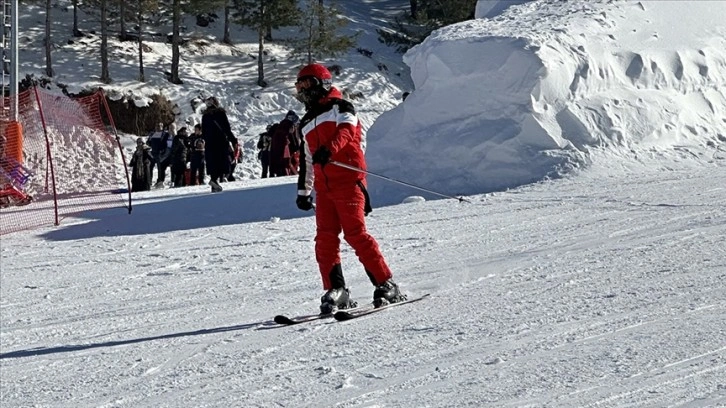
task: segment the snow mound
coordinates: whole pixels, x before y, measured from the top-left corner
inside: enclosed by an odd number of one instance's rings
[[[588,2],[535,1],[512,5],[492,19],[482,18],[442,28],[404,55],[416,88],[400,106],[382,115],[368,131],[369,146],[368,155],[370,169],[449,195],[486,193],[544,179],[589,162],[603,152],[630,159],[652,156],[670,158],[678,155],[707,160],[726,143],[726,19],[726,2],[692,1],[685,8],[682,2],[636,2],[628,1]],[[399,202],[411,192],[380,181],[371,181],[370,189],[376,201]],[[486,15],[500,6],[490,2],[479,2],[477,15]]]

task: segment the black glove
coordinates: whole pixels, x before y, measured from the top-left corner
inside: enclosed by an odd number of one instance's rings
[[[308,211],[314,208],[312,196],[310,196],[298,195],[296,201],[297,206],[300,210],[307,211]]]
[[[319,164],[323,166],[329,162],[332,155],[332,153],[327,147],[323,145],[318,148],[315,152],[312,157],[312,164]]]

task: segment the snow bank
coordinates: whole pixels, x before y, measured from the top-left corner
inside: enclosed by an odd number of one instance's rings
[[[410,66],[416,90],[400,106],[384,114],[369,130],[369,169],[447,194],[474,194],[512,187],[551,176],[592,159],[596,150],[622,155],[645,153],[668,157],[678,147],[689,155],[704,157],[726,143],[726,39],[726,2],[699,1],[683,2],[579,2],[539,1],[511,6],[495,18],[469,21],[440,29],[404,56],[404,62]],[[414,192],[394,184],[371,181],[371,193],[380,202],[398,202]],[[479,2],[476,15],[486,15],[497,8],[497,2]]]

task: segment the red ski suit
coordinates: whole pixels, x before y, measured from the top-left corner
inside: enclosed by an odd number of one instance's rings
[[[330,160],[366,169],[363,147],[362,128],[351,103],[342,99],[341,93],[333,87],[329,94],[312,107],[301,120],[300,129],[303,145],[298,182],[298,195],[310,196],[314,188],[316,195],[316,205],[315,209],[317,232],[315,240],[315,251],[325,291],[333,288],[330,273],[341,261],[339,236],[342,231],[347,243],[352,247],[374,285],[379,285],[392,277],[391,271],[385,261],[374,238],[367,232],[365,222],[365,174],[329,163],[324,166],[312,164],[312,155],[321,146],[326,146],[332,153]]]

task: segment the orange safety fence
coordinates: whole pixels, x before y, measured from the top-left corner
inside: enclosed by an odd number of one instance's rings
[[[73,98],[36,87],[18,94],[18,115],[6,109],[0,112],[0,235],[41,226],[58,225],[63,218],[87,211],[117,207],[132,210],[126,161],[102,92],[79,98]],[[10,106],[11,99],[6,97],[3,106]]]

